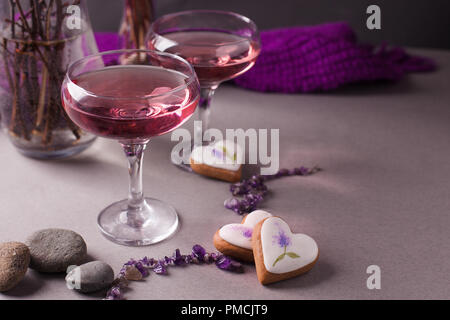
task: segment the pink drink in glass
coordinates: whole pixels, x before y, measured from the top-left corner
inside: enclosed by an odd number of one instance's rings
[[[146,140],[151,137],[166,133],[176,128],[182,124],[192,115],[198,102],[198,93],[192,92],[193,88],[188,86],[167,94],[165,94],[178,87],[182,87],[188,80],[186,76],[179,72],[158,67],[143,65],[122,65],[120,66],[113,66],[82,74],[68,82],[63,89],[63,105],[70,118],[78,125],[87,131],[99,136],[121,140]],[[92,92],[95,97],[85,93]]]
[[[184,58],[193,65],[200,83],[202,87],[219,83],[233,78],[247,71],[253,66],[260,51],[260,46],[258,41],[252,39],[229,33],[217,31],[197,31],[184,31],[165,33],[163,40],[152,43],[151,41],[149,46],[155,49],[175,54]]]

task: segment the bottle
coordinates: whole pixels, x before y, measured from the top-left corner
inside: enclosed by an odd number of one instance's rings
[[[145,38],[152,22],[154,17],[153,15],[154,9],[152,0],[125,0],[124,11],[121,24],[119,31],[119,36],[121,40],[121,47],[124,49],[146,49]]]

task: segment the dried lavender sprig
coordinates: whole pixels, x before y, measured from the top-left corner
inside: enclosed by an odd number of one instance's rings
[[[172,266],[181,266],[194,263],[195,264],[203,263],[208,264],[214,262],[216,266],[220,269],[233,272],[244,272],[241,264],[219,253],[207,253],[205,249],[199,245],[194,245],[190,254],[186,255],[182,255],[179,249],[175,250],[174,254],[170,257],[166,256],[162,259],[158,259],[145,257],[139,260],[131,259],[124,264],[112,286],[108,291],[104,300],[119,300],[124,299],[123,290],[128,286],[129,280],[140,280],[149,276],[151,270],[155,273],[161,275],[167,274],[167,267]]]
[[[264,197],[267,193],[268,189],[264,182],[287,176],[307,176],[323,170],[317,166],[310,168],[302,166],[291,170],[287,169],[280,169],[275,175],[254,175],[250,178],[237,183],[232,184],[230,187],[230,191],[234,197],[228,199],[224,201],[225,208],[229,209],[240,215],[254,211],[264,199]],[[242,198],[237,198],[238,195]]]

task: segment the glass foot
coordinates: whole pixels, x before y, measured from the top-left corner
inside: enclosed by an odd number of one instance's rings
[[[177,230],[179,223],[178,215],[173,207],[159,200],[151,198],[145,198],[145,203],[138,209],[129,207],[127,199],[114,203],[103,210],[98,217],[98,225],[104,236],[110,240],[117,243],[130,246],[143,246],[156,243],[168,238]]]

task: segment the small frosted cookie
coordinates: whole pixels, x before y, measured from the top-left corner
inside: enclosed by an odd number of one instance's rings
[[[213,242],[218,251],[228,256],[230,256],[243,261],[253,262],[252,238],[253,228],[257,223],[266,218],[272,216],[270,213],[262,210],[257,210],[250,213],[246,216],[244,218],[240,224],[228,224],[220,228],[215,234],[213,238]]]
[[[254,228],[252,238],[252,244],[258,280],[264,285],[275,282],[291,278],[299,275],[308,271],[313,267],[317,260],[319,255],[319,250],[315,240],[307,235],[299,233],[295,234],[292,233],[287,223],[278,217],[269,217],[259,222]]]
[[[241,180],[243,156],[240,146],[231,141],[225,140],[221,140],[211,145],[194,147],[190,157],[190,164],[193,171],[206,176],[230,182],[237,182]]]

